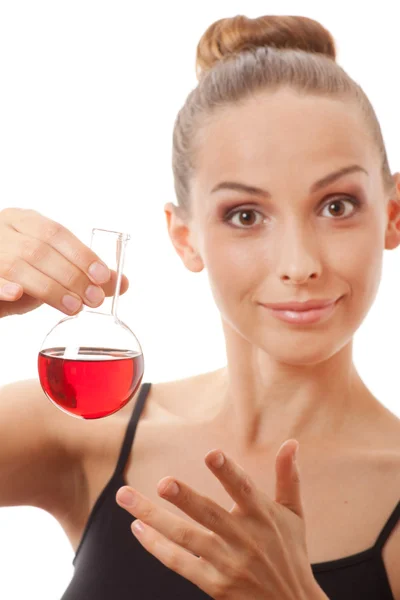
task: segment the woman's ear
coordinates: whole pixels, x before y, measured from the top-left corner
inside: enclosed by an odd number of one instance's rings
[[[178,207],[171,203],[167,203],[164,207],[164,211],[166,216],[169,236],[177,253],[181,258],[186,268],[193,272],[201,272],[204,268],[204,264],[196,247],[196,243],[194,234],[190,226],[189,221],[182,208]]]
[[[400,243],[400,173],[396,173],[393,177],[396,185],[395,191],[388,201],[387,206],[387,214],[388,218],[385,239],[385,249],[393,249],[398,247]]]

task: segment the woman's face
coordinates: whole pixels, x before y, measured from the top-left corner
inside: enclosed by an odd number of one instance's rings
[[[364,319],[376,295],[380,281],[387,220],[387,205],[380,173],[379,157],[356,107],[340,101],[309,96],[301,97],[289,89],[272,94],[261,94],[239,107],[229,107],[217,113],[203,130],[196,162],[196,176],[192,183],[192,239],[207,270],[213,295],[225,325],[233,328],[246,340],[285,362],[302,364],[331,356],[349,341]],[[304,326],[281,322],[260,304],[310,300],[335,299],[341,298],[328,320]],[[313,184],[334,172],[355,164],[360,168],[313,190]],[[222,182],[235,182],[263,190],[257,193],[229,189],[227,185],[216,191]]]

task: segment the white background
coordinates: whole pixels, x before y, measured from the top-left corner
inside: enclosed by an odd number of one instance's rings
[[[339,63],[362,85],[376,109],[386,142],[392,173],[400,169],[398,134],[400,127],[398,87],[398,22],[388,1],[377,4],[303,2],[220,1],[209,6],[202,2],[112,2],[82,0],[56,1],[1,1],[0,8],[0,207],[31,207],[66,226],[89,246],[91,227],[131,232],[124,271],[130,280],[130,291],[120,299],[119,316],[134,330],[142,346],[146,363],[143,382],[172,380],[215,369],[225,365],[225,351],[219,316],[209,289],[206,271],[196,274],[186,270],[170,242],[162,205],[175,200],[171,164],[172,133],[175,116],[195,84],[195,52],[197,43],[208,26],[217,19],[238,14],[254,17],[266,14],[290,14],[307,16],[318,20],[332,32],[337,44]],[[0,599],[54,600],[61,597],[72,575],[73,550],[57,521],[45,512],[32,507],[13,507],[0,509]],[[354,355],[357,368],[373,393],[393,412],[400,416],[398,385],[399,294],[400,252],[385,250],[383,276],[378,297],[355,338]],[[10,317],[0,322],[0,384],[36,377],[37,352],[48,330],[65,315],[46,305],[27,315]]]

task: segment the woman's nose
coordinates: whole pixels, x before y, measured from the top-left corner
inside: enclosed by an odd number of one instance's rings
[[[292,226],[282,237],[283,242],[281,248],[277,253],[278,258],[277,267],[277,273],[280,279],[285,282],[289,282],[298,284],[303,283],[310,279],[318,278],[321,274],[322,269],[320,253],[316,238],[308,231],[301,230],[299,226]]]

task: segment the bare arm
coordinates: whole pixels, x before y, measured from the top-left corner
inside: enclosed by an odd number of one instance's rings
[[[44,394],[38,380],[33,379],[11,383],[0,388],[0,507],[8,506],[27,505],[41,508],[56,516],[72,509],[71,502],[76,496],[75,492],[83,480],[78,442],[74,451],[71,432],[74,425],[70,417],[55,407]],[[73,419],[77,435],[80,423]]]

